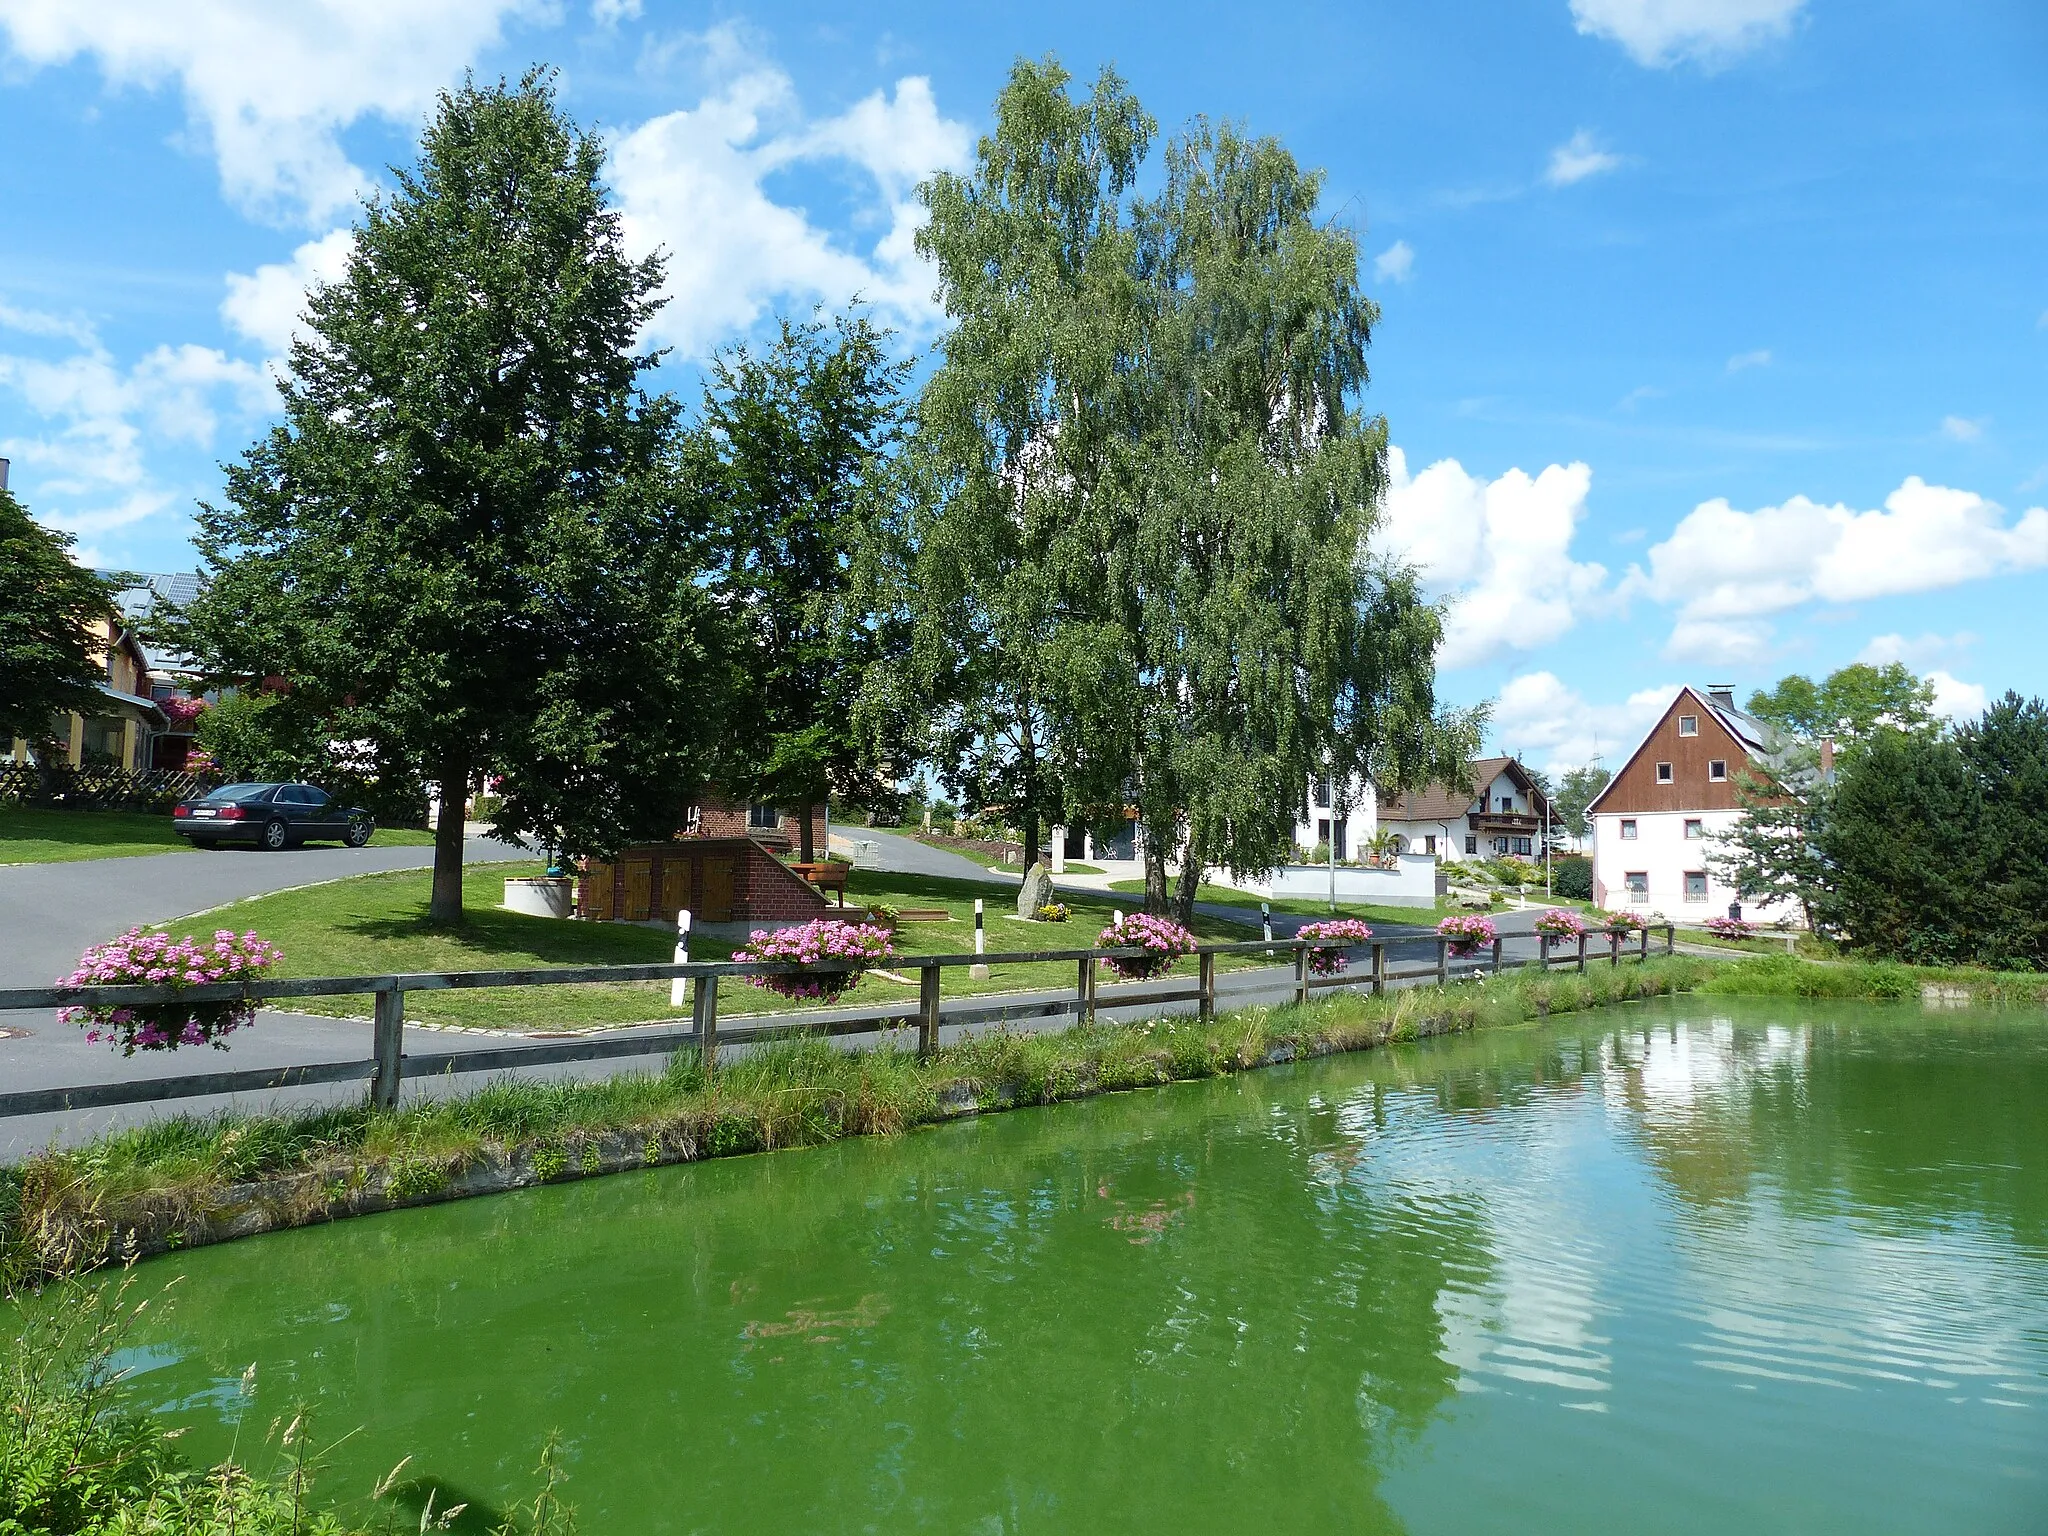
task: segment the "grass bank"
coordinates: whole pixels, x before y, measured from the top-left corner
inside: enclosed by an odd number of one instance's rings
[[[192,851],[189,841],[172,833],[169,814],[145,812],[61,810],[20,807],[0,809],[0,865],[75,861]],[[432,832],[401,828],[381,828],[373,835],[371,846],[423,845],[432,843]]]
[[[1574,973],[1511,974],[1447,988],[1328,995],[1305,1008],[1246,1009],[1203,1024],[1193,1016],[1032,1034],[995,1033],[946,1047],[927,1059],[891,1047],[852,1053],[813,1037],[761,1048],[705,1074],[695,1053],[673,1057],[667,1068],[583,1084],[501,1080],[471,1094],[378,1112],[364,1104],[288,1114],[168,1118],[70,1150],[49,1150],[0,1175],[0,1250],[14,1275],[69,1273],[118,1256],[152,1253],[354,1214],[630,1168],[815,1144],[855,1135],[894,1134],[964,1114],[1044,1104],[1528,1019],[1695,987],[1714,963],[1680,957]]]
[[[195,926],[254,929],[284,951],[279,975],[299,977],[668,962],[674,935],[663,927],[572,922],[509,912],[500,906],[505,878],[541,874],[539,863],[472,864],[465,873],[465,919],[455,926],[428,922],[429,871],[410,870],[363,876],[256,897],[220,909]],[[943,920],[903,923],[895,944],[903,956],[971,951],[973,900],[983,898],[990,951],[1087,948],[1107,921],[1116,899],[1063,896],[1075,915],[1065,924],[1025,922],[1014,917],[1015,893],[973,881],[856,871],[850,876],[848,918],[867,902],[947,914]],[[687,1015],[670,1007],[667,981],[410,994],[407,1015],[418,1022],[493,1028],[560,1030],[673,1020]],[[988,980],[975,980],[964,966],[946,971],[942,995],[956,997],[1074,985],[1071,963],[999,966]],[[917,975],[899,970],[902,981],[871,973],[844,1001],[847,1007],[916,1001]],[[729,984],[720,989],[721,1015],[788,1011],[799,1006],[765,989]],[[305,999],[294,1008],[344,1017],[369,1017],[364,998]],[[1238,940],[1253,936],[1248,929],[1204,918],[1195,930],[1203,939]],[[1227,971],[1265,962],[1252,957],[1224,956],[1218,967]],[[731,948],[698,943],[694,958],[726,958]]]

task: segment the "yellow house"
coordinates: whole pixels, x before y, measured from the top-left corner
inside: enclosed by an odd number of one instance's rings
[[[92,625],[104,675],[98,684],[102,705],[88,714],[71,713],[55,723],[53,735],[69,766],[117,766],[133,772],[151,767],[150,742],[168,723],[163,711],[152,697],[148,658],[134,634],[116,619],[108,618]],[[35,752],[31,744],[17,737],[12,744],[12,761],[30,762]]]

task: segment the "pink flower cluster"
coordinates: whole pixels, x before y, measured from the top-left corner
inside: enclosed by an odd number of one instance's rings
[[[822,962],[853,962],[851,969],[813,974],[756,975],[746,978],[751,984],[793,999],[834,1000],[856,987],[864,971],[874,962],[894,957],[891,930],[878,925],[821,919],[796,927],[774,931],[754,930],[747,945],[731,954],[734,961],[748,963],[816,964]]]
[[[1710,918],[1705,925],[1708,931],[1718,937],[1726,939],[1746,939],[1754,936],[1754,927],[1746,920],[1724,916]]]
[[[1599,925],[1606,932],[1623,935],[1635,930],[1648,928],[1648,921],[1639,914],[1627,911],[1614,911],[1600,914]]]
[[[1535,920],[1534,927],[1538,933],[1554,939],[1576,939],[1586,932],[1586,924],[1571,910],[1551,908],[1545,911]]]
[[[1195,952],[1196,940],[1190,931],[1167,918],[1144,913],[1126,914],[1102,930],[1097,939],[1097,947],[1110,948],[1140,947],[1150,952],[1142,957],[1111,959],[1103,961],[1119,978],[1126,980],[1145,980],[1170,970],[1177,960]]]
[[[113,940],[85,951],[73,973],[59,980],[61,986],[123,985],[180,988],[249,981],[261,976],[283,956],[279,950],[252,931],[238,936],[231,929],[216,930],[209,944],[188,936],[176,939],[134,928]],[[126,1057],[140,1050],[165,1050],[207,1044],[226,1049],[221,1037],[252,1022],[257,1008],[252,999],[212,1002],[178,1002],[132,1005],[75,1005],[60,1009],[60,1020],[86,1025],[88,1041],[118,1046]]]
[[[1296,931],[1297,938],[1337,941],[1327,947],[1318,946],[1307,951],[1310,970],[1317,975],[1329,975],[1341,973],[1348,968],[1347,947],[1369,941],[1373,931],[1363,922],[1350,919],[1334,919],[1305,924]]]
[[[1437,930],[1439,937],[1450,940],[1450,951],[1456,955],[1470,955],[1483,945],[1490,946],[1497,937],[1497,929],[1489,917],[1475,914],[1462,914],[1446,917],[1440,922]]]

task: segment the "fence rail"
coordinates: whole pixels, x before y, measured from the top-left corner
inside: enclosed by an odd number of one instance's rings
[[[181,799],[196,797],[218,781],[180,770],[164,769],[129,770],[111,765],[0,763],[0,804],[92,810],[127,809],[162,812]]]
[[[1429,939],[1383,940],[1343,947],[1350,953],[1370,949],[1370,969],[1316,975],[1310,952],[1335,947],[1297,938],[1198,945],[1196,985],[1156,978],[1099,989],[1099,965],[1108,960],[1141,958],[1149,952],[1135,946],[899,957],[891,966],[919,972],[919,999],[824,1019],[799,1013],[758,1016],[748,1023],[724,1026],[717,1013],[720,984],[725,978],[826,974],[856,969],[856,962],[785,963],[703,962],[267,980],[186,987],[109,985],[0,989],[0,1012],[82,1005],[135,1006],[366,995],[374,997],[371,1057],[360,1060],[162,1077],[0,1094],[0,1118],[274,1090],[295,1086],[368,1080],[373,1104],[395,1108],[403,1080],[694,1051],[714,1067],[720,1045],[756,1043],[802,1035],[842,1036],[916,1027],[920,1055],[937,1049],[940,1027],[1066,1016],[1091,1023],[1099,1008],[1161,1007],[1194,1002],[1203,1021],[1213,1017],[1217,1000],[1216,957],[1259,954],[1292,960],[1292,1001],[1305,1004],[1316,991],[1351,986],[1378,994],[1403,981],[1448,982],[1525,967],[1586,969],[1590,961],[1618,965],[1626,952],[1648,959],[1653,929],[1644,928],[1634,944],[1609,933],[1605,950],[1591,951],[1586,934],[1569,950],[1542,934],[1535,958],[1507,961],[1499,938],[1483,953],[1437,937],[1434,963],[1397,969],[1386,963],[1389,943],[1428,943]],[[404,998],[408,992],[662,980],[692,982],[691,1019],[688,1025],[439,1052],[407,1053],[403,1044]],[[1051,999],[970,998],[942,1005],[941,978],[947,968],[1053,962],[1076,964],[1074,991]],[[1675,926],[1662,925],[1664,953],[1675,950]]]

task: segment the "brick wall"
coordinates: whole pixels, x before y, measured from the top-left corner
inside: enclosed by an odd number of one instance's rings
[[[767,844],[801,848],[800,816],[792,809],[778,810],[778,825],[773,828],[750,827],[749,807],[746,803],[727,800],[708,790],[699,794],[697,835],[709,837],[754,837]],[[815,856],[822,859],[827,851],[827,806],[820,804],[811,808],[810,815]]]

